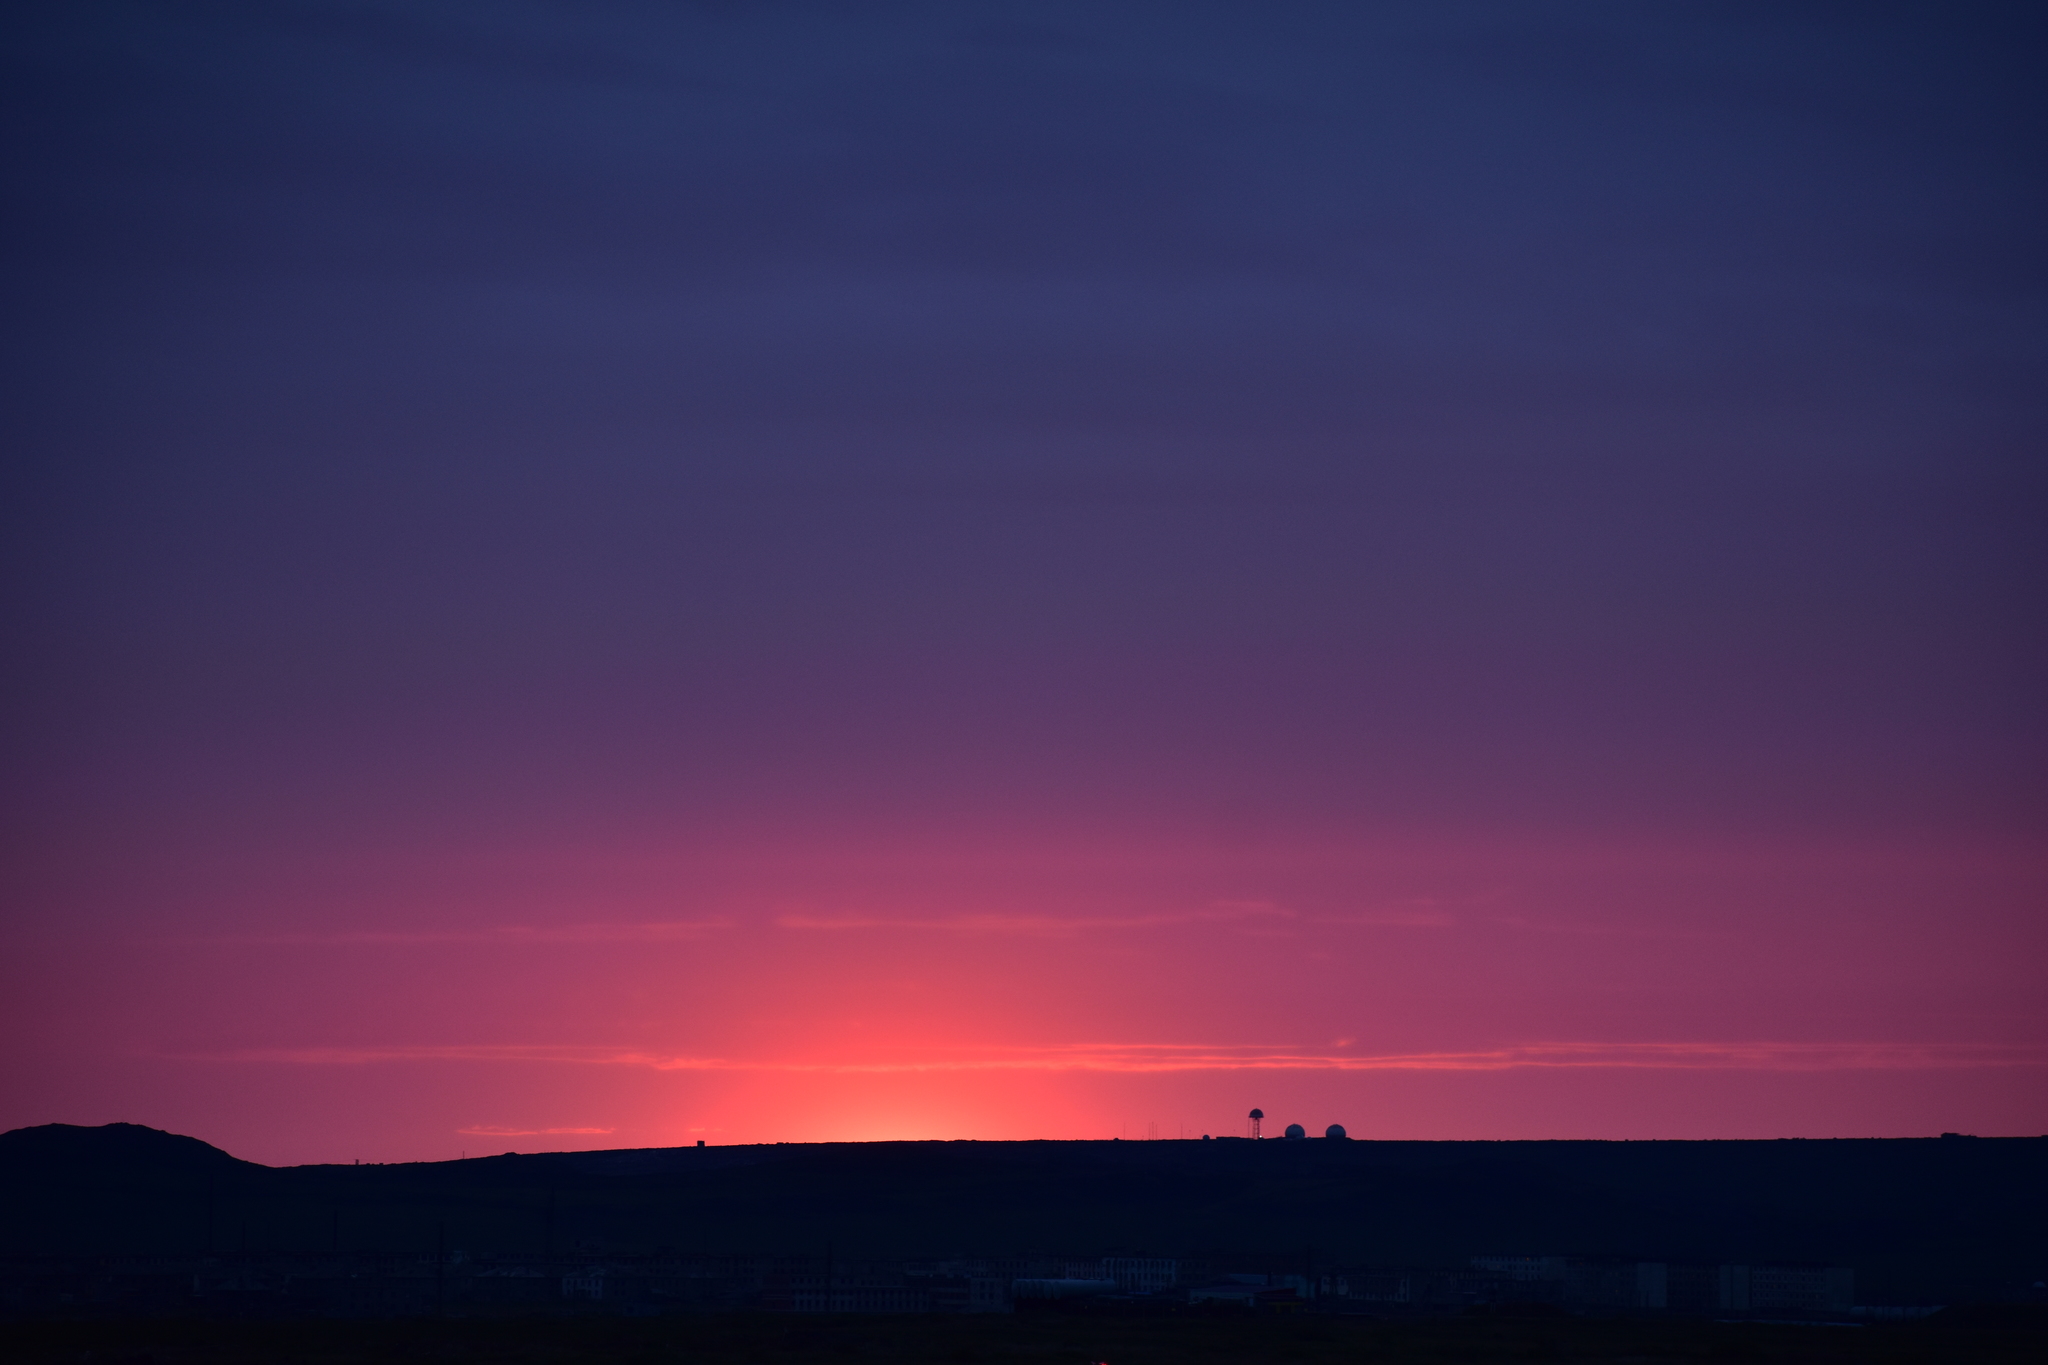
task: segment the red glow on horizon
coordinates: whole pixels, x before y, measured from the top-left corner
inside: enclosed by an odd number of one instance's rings
[[[566,859],[535,888],[534,860],[460,875],[480,913],[325,914],[315,884],[257,898],[207,932],[42,946],[57,979],[90,984],[94,1019],[24,1121],[141,1121],[190,1132],[262,1161],[428,1158],[484,1137],[531,1149],[779,1141],[1078,1138],[1235,1132],[1248,1101],[1316,1130],[1339,1121],[1357,1138],[1821,1136],[2047,1128],[2048,1047],[2014,1024],[2031,980],[2016,960],[1989,970],[1985,951],[2023,926],[2044,877],[2031,858],[1915,868],[1895,851],[1856,860],[1629,852],[1592,858],[1510,848],[1398,861],[1386,854],[1197,865],[1011,854],[992,864],[873,857],[769,873],[756,864]],[[1961,878],[1978,888],[1977,911],[1932,933],[1917,907]],[[577,916],[549,906],[548,881],[583,885]],[[1911,962],[1919,997],[1901,993],[1900,964]]]

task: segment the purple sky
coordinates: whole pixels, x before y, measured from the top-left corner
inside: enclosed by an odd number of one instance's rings
[[[2044,319],[2048,29],[2026,7],[1435,5],[15,5],[6,25],[5,745],[0,1122],[163,1122],[268,1159],[453,1153],[459,1131],[588,1131],[571,1142],[882,1135],[875,1084],[920,1135],[1094,1135],[1179,1112],[1210,1128],[1283,1091],[1372,1135],[1529,1136],[2048,1129]],[[1413,1094],[1339,1056],[1434,1056],[1605,1047],[1600,1073],[1518,1057]],[[1000,1058],[1087,1045],[1112,1062],[1035,1067],[1023,1109],[924,1067],[945,1046],[1011,1084]],[[1163,1074],[1131,1061],[1163,1046],[1208,1060]]]

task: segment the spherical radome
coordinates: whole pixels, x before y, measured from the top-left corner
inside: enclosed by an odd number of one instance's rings
[[[1347,1139],[1348,1133],[1342,1124],[1331,1124],[1326,1130],[1325,1135],[1326,1139]]]
[[[1289,1124],[1284,1131],[1284,1137],[1288,1139],[1300,1139],[1305,1138],[1305,1129],[1299,1124]]]
[[[1262,1120],[1264,1116],[1262,1109],[1255,1108],[1250,1111],[1248,1117],[1255,1120]]]

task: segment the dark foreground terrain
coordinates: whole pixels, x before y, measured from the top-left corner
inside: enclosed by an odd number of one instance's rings
[[[1570,1318],[1486,1317],[1416,1323],[1321,1317],[1117,1319],[1045,1316],[887,1317],[708,1315],[656,1319],[564,1318],[501,1321],[16,1323],[0,1325],[0,1361],[25,1365],[126,1362],[130,1365],[354,1365],[358,1362],[538,1365],[602,1362],[641,1365],[925,1362],[941,1365],[1153,1365],[1261,1365],[1397,1365],[1401,1362],[1611,1362],[1615,1365],[1715,1361],[1842,1363],[1976,1362],[2036,1365],[2048,1357],[2048,1329],[2024,1307],[1949,1313],[1911,1325],[1856,1327]]]
[[[1717,1265],[1807,1264],[1853,1268],[1856,1303],[1935,1305],[2039,1299],[2048,1267],[2048,1138],[1713,1142],[949,1142],[783,1145],[515,1155],[412,1165],[261,1167],[193,1139],[127,1124],[88,1129],[55,1125],[0,1134],[0,1256],[176,1256],[218,1258],[225,1265],[316,1254],[430,1257],[452,1265],[465,1256],[757,1256],[852,1262],[891,1258],[1156,1256],[1181,1258],[1183,1284],[1195,1266],[1319,1275],[1379,1267],[1465,1266],[1474,1255],[1531,1255]]]

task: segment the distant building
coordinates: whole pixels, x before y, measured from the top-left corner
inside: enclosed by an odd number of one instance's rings
[[[1666,1268],[1666,1309],[1672,1313],[1697,1316],[1710,1316],[1727,1311],[1721,1283],[1721,1267],[1706,1265],[1669,1264]]]
[[[1643,1261],[1608,1261],[1571,1258],[1482,1256],[1471,1258],[1472,1266],[1512,1285],[1554,1286],[1558,1302],[1574,1308],[1613,1311],[1667,1311],[1691,1315],[1740,1314],[1766,1311],[1808,1313],[1845,1311],[1854,1305],[1853,1270],[1841,1267],[1806,1266],[1690,1265]]]
[[[1297,1285],[1302,1277],[1275,1277],[1293,1279],[1296,1284],[1245,1283],[1246,1279],[1264,1281],[1264,1276],[1235,1276],[1223,1282],[1193,1288],[1188,1291],[1188,1303],[1193,1304],[1211,1303],[1233,1304],[1247,1308],[1270,1309],[1292,1309],[1303,1303],[1303,1296]]]
[[[1260,1295],[1266,1292],[1266,1285],[1233,1285],[1224,1282],[1223,1285],[1201,1285],[1188,1290],[1188,1303],[1193,1304],[1242,1304],[1247,1308],[1253,1308],[1260,1300]]]
[[[1549,1281],[1563,1282],[1567,1277],[1567,1259],[1559,1256],[1474,1256],[1470,1263],[1475,1268],[1511,1281],[1526,1282]]]
[[[1175,1287],[1178,1282],[1178,1261],[1173,1259],[1112,1257],[1103,1259],[1100,1264],[1100,1278],[1113,1281],[1123,1293],[1155,1293]]]
[[[1567,1264],[1563,1299],[1569,1306],[1614,1311],[1663,1310],[1667,1305],[1667,1265],[1661,1262],[1618,1262],[1572,1261]]]
[[[1119,1287],[1113,1279],[1063,1279],[1019,1278],[1011,1284],[1011,1295],[1014,1302],[1084,1298],[1117,1292]]]
[[[1259,1295],[1265,1291],[1265,1285],[1226,1283],[1201,1286],[1190,1289],[1188,1296],[1190,1304],[1215,1302],[1220,1303],[1234,1303],[1250,1307],[1255,1305]]]
[[[1845,1311],[1854,1305],[1854,1274],[1852,1268],[1840,1267],[1778,1265],[1774,1266],[1722,1266],[1723,1307],[1728,1310],[1818,1312]]]
[[[1716,1265],[1674,1265],[1668,1266],[1666,1307],[1672,1312],[1703,1315],[1760,1312],[1842,1312],[1854,1307],[1854,1271],[1848,1267]]]
[[[564,1275],[561,1280],[561,1295],[564,1300],[580,1300],[599,1301],[604,1298],[604,1273],[601,1269],[580,1274]]]
[[[393,1317],[445,1312],[560,1312],[580,1315],[739,1310],[808,1313],[954,1313],[1028,1311],[1153,1311],[1164,1300],[1282,1312],[1342,1311],[1346,1306],[1407,1314],[1452,1314],[1492,1305],[1548,1304],[1570,1312],[1712,1317],[1901,1318],[1933,1310],[1857,1310],[1852,1270],[1821,1265],[1694,1264],[1536,1256],[1486,1256],[1463,1268],[1331,1266],[1314,1276],[1266,1271],[1227,1273],[1230,1263],[1142,1257],[1077,1259],[1048,1255],[908,1261],[662,1251],[597,1259],[514,1252],[479,1256],[420,1252],[280,1253],[226,1259],[197,1253],[128,1256],[0,1255],[0,1315],[180,1313],[237,1316]]]

